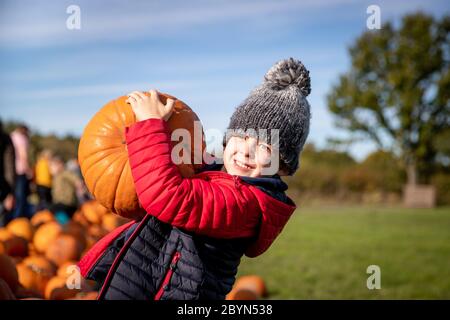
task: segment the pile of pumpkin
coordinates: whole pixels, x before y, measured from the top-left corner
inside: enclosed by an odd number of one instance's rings
[[[68,280],[77,270],[73,267],[90,247],[109,232],[128,221],[124,218],[111,213],[96,201],[90,201],[83,204],[68,223],[63,225],[57,222],[54,215],[48,210],[36,212],[31,219],[19,218],[13,220],[5,227],[0,229],[0,300],[11,299],[50,299],[54,300],[73,299],[79,299],[88,300],[96,298],[98,289],[95,282],[81,279],[81,289],[69,289],[66,284]]]

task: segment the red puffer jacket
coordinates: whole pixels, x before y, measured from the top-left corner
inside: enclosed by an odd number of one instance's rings
[[[249,257],[255,257],[267,250],[281,231],[296,207],[290,198],[288,204],[274,198],[252,185],[246,183],[238,176],[233,176],[224,172],[216,171],[206,171],[189,178],[183,178],[175,164],[171,160],[171,153],[172,145],[167,125],[164,120],[151,119],[134,124],[126,130],[126,139],[131,167],[137,193],[142,206],[148,214],[152,215],[161,221],[191,232],[216,238],[236,238],[257,236],[255,241],[244,254]]]

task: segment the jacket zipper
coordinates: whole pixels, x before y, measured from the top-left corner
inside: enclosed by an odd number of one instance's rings
[[[160,300],[170,281],[177,263],[181,257],[181,253],[177,251],[173,256],[171,261],[170,266],[166,274],[165,275],[164,279],[157,292],[154,298],[154,300]]]
[[[150,218],[152,215],[147,214],[140,222],[133,232],[129,238],[124,244],[116,256],[111,266],[108,271],[107,275],[105,279],[97,297],[97,300],[103,300],[110,282],[115,271],[126,252],[134,240]]]

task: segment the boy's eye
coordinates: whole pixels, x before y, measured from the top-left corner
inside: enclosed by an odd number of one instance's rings
[[[271,152],[271,151],[270,147],[264,144],[259,144],[259,148],[263,151],[267,152]]]

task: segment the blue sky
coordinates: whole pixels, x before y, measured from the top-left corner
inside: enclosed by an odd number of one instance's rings
[[[323,0],[290,1],[276,0],[239,1],[233,0],[221,1],[10,1],[2,0],[0,4],[0,118],[25,121],[33,128],[45,133],[65,134],[70,133],[79,135],[93,114],[109,100],[134,90],[146,90],[152,88],[175,95],[193,108],[201,118],[205,130],[217,129],[224,130],[234,109],[262,79],[263,75],[274,62],[292,56],[301,60],[310,71],[312,82],[312,92],[308,99],[312,109],[312,125],[309,141],[323,147],[328,137],[341,137],[346,134],[338,131],[326,105],[326,95],[341,73],[349,68],[347,49],[356,37],[366,30],[367,7],[372,4],[380,5],[382,22],[389,20],[398,21],[402,15],[419,9],[438,16],[449,12],[449,5],[444,1],[381,1]],[[81,8],[81,30],[66,29],[67,7],[73,3]],[[369,142],[352,145],[349,151],[359,159],[374,148]]]

